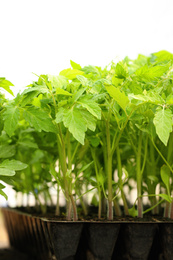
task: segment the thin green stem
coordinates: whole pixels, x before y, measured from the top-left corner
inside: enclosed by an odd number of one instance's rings
[[[97,187],[99,196],[99,200],[98,215],[98,219],[101,219],[101,209],[102,211],[101,205],[102,207],[101,200],[101,190],[99,180],[99,174],[97,160],[95,150],[91,148],[91,153],[94,161],[94,165],[95,169],[96,177],[98,185]]]
[[[106,133],[107,149],[107,168],[108,184],[108,220],[113,220],[113,216],[112,203],[112,159],[111,146],[110,129],[110,123],[108,119],[106,122]]]
[[[142,141],[142,133],[140,130],[139,134],[138,145],[138,151],[136,161],[136,170],[137,178],[136,176],[137,182],[137,189],[138,205],[138,217],[142,218],[143,217],[142,210],[143,212],[142,207],[143,209],[142,204],[142,197],[141,199],[142,192],[141,187],[142,183],[141,166],[141,157]]]
[[[123,183],[122,176],[123,174],[122,169],[121,158],[119,146],[118,145],[116,150],[117,154],[117,158],[118,166],[118,170],[119,182],[121,193],[121,197],[123,201],[124,207],[125,215],[129,215],[128,207],[125,195],[123,189]]]
[[[157,151],[160,156],[168,167],[173,174],[173,170],[169,163],[167,161],[158,148],[155,144],[153,139],[151,139],[152,142],[154,147]]]

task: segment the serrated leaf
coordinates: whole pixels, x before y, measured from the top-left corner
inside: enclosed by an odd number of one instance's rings
[[[0,168],[0,176],[14,176],[15,175],[15,171],[14,170],[10,170],[5,168]]]
[[[151,81],[162,76],[163,76],[164,73],[167,72],[170,66],[170,64],[165,64],[167,65],[158,65],[151,67],[149,67],[146,65],[142,67],[137,70],[136,71],[135,73],[138,79],[144,81]]]
[[[60,75],[65,77],[69,79],[70,80],[71,80],[75,79],[77,75],[82,75],[85,73],[82,71],[77,69],[73,69],[69,68],[70,69],[66,69],[60,72]]]
[[[81,68],[80,64],[75,63],[74,61],[70,60],[70,63],[73,69],[75,69],[80,70]]]
[[[168,194],[170,197],[170,170],[167,165],[163,165],[161,168],[160,172],[161,176],[161,178],[167,189]]]
[[[38,131],[40,132],[42,130],[46,132],[52,132],[57,133],[56,128],[48,114],[43,110],[37,107],[30,107],[25,110],[23,115],[24,115],[25,120]]]
[[[81,112],[82,117],[84,120],[88,129],[92,130],[90,131],[95,131],[96,127],[96,118],[89,113],[89,112],[84,110],[80,110],[80,114]]]
[[[16,152],[15,145],[0,145],[0,158],[9,158],[15,155]]]
[[[1,195],[7,200],[8,200],[8,196],[6,195],[4,191],[0,190],[0,195]]]
[[[28,167],[28,165],[24,163],[20,162],[22,161],[14,160],[7,160],[9,159],[5,160],[0,164],[0,168],[5,168],[5,169],[17,171],[22,170]]]
[[[4,89],[9,93],[14,96],[13,92],[12,91],[10,88],[10,86],[14,86],[12,83],[4,78],[0,78],[0,87]]]
[[[58,123],[62,122],[63,120],[64,110],[63,106],[62,108],[61,106],[56,114],[55,122]]]
[[[125,112],[126,110],[126,108],[129,103],[129,99],[128,98],[125,94],[126,93],[122,92],[117,88],[113,86],[106,86],[106,88],[109,94],[118,104]]]
[[[72,103],[73,103],[77,101],[82,95],[85,91],[86,89],[87,88],[83,88],[81,89],[77,90],[79,91],[74,92],[73,96],[72,97],[72,101],[71,99]]]
[[[65,88],[66,88],[66,87],[68,83],[68,82],[67,78],[61,75],[57,76],[52,75],[48,75],[49,80],[52,84],[55,89],[58,88],[62,88],[60,89]]]
[[[29,140],[21,140],[23,141],[19,141],[18,144],[22,145],[22,146],[31,148],[38,149],[38,145],[35,143]]]
[[[155,115],[153,122],[156,128],[156,132],[161,141],[163,142],[166,147],[169,137],[171,131],[172,133],[172,123],[173,125],[172,116],[173,118],[172,111],[170,109],[166,109],[166,111],[164,108],[162,109],[159,108]]]
[[[23,96],[23,100],[22,98],[20,105],[21,103],[21,107],[25,107],[24,106],[31,103],[35,97],[37,97],[39,93],[39,91],[32,91],[34,92],[30,92]],[[22,92],[21,99],[23,94]]]
[[[64,126],[68,128],[70,132],[74,137],[77,141],[79,141],[83,146],[84,144],[85,133],[87,129],[86,123],[82,116],[80,112],[80,109],[75,108],[68,110],[65,111],[63,119]]]
[[[101,109],[97,103],[89,97],[85,97],[87,96],[80,98],[78,101],[79,104],[81,104],[81,106],[85,108],[94,116],[99,119],[101,119]]]
[[[87,78],[81,75],[77,75],[76,77],[81,83],[84,87],[87,86],[88,86],[89,82]]]
[[[118,63],[117,64],[115,69],[116,75],[116,77],[120,79],[126,79],[124,78],[128,77],[129,73],[128,75],[128,68],[126,64],[127,63],[120,62]]]
[[[143,95],[141,94],[135,95],[132,93],[131,93],[127,96],[131,99],[134,99],[139,100],[144,102],[148,102],[152,103],[157,104],[160,102],[160,99],[157,99],[157,95],[155,98],[155,96]]]
[[[159,62],[168,61],[173,60],[173,54],[167,51],[163,50],[161,51],[160,51],[156,53],[153,54],[157,57],[156,61]]]
[[[82,68],[82,72],[83,71],[87,74],[91,73],[94,74],[99,74],[99,71],[97,67],[90,65],[88,66],[84,66],[86,67]]]
[[[7,106],[3,116],[4,122],[4,128],[7,134],[11,137],[14,131],[16,130],[20,115],[19,108],[16,106],[14,106],[10,105],[12,106]]]
[[[173,95],[171,93],[168,97],[167,95],[166,102],[166,104],[169,105],[173,105]]]
[[[31,92],[35,92],[36,90],[36,92],[44,94],[45,93],[49,93],[49,91],[46,85],[45,84],[43,85],[39,85],[33,84],[32,87],[30,87],[24,90],[22,94],[23,95],[25,95]]]
[[[61,95],[72,96],[72,94],[65,90],[60,88],[56,88],[56,93],[57,95]]]

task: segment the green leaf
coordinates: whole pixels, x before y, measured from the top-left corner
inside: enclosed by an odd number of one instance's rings
[[[45,84],[43,85],[39,85],[33,84],[32,87],[30,87],[24,90],[22,94],[23,95],[25,95],[31,92],[35,92],[36,90],[36,92],[44,94],[45,93],[49,93],[49,91],[46,85]]]
[[[56,94],[61,95],[72,96],[72,94],[65,90],[60,88],[56,88]]]
[[[78,109],[74,107],[74,108],[65,111],[63,119],[64,126],[68,128],[70,132],[74,137],[77,141],[79,141],[83,146],[84,144],[85,133],[87,129],[86,123],[82,116],[80,112],[80,109]]]
[[[172,200],[170,196],[166,194],[158,194],[158,196],[164,199],[170,203],[172,202]]]
[[[63,120],[64,110],[63,106],[62,108],[61,106],[56,114],[55,122],[58,123],[62,122]]]
[[[94,74],[100,74],[98,68],[94,66],[90,65],[88,66],[84,66],[86,67],[82,68],[82,72],[83,71],[87,74],[91,73]]]
[[[29,140],[21,140],[23,141],[19,141],[18,144],[22,145],[22,146],[31,148],[38,149],[38,145],[35,143]]]
[[[5,187],[1,182],[0,184],[0,188],[1,190],[5,188]]]
[[[91,205],[96,206],[94,207],[98,207],[98,200],[96,196],[96,194],[94,194],[91,201]]]
[[[40,132],[42,130],[46,132],[52,132],[56,133],[57,131],[55,126],[52,122],[51,118],[49,117],[48,113],[47,113],[43,110],[37,107],[28,107],[24,112],[24,117],[26,121],[38,131]]]
[[[60,72],[60,75],[65,77],[69,79],[70,80],[71,80],[75,79],[77,75],[83,75],[84,73],[84,72],[77,69],[73,69],[69,68],[70,69],[66,69]]]
[[[73,69],[75,69],[80,70],[81,68],[80,64],[75,63],[74,61],[70,60],[70,63]]]
[[[87,78],[81,75],[77,75],[76,77],[81,83],[84,87],[89,85],[89,82]]]
[[[84,120],[87,127],[88,128],[92,131],[95,131],[96,127],[96,118],[89,113],[88,111],[84,110],[80,110],[80,115],[81,113],[82,117]]]
[[[116,77],[120,79],[126,79],[124,78],[128,77],[129,73],[128,75],[128,68],[126,64],[127,63],[120,62],[118,63],[117,64],[115,69],[116,75]]]
[[[163,50],[161,51],[160,51],[156,53],[153,54],[157,57],[156,61],[159,62],[168,61],[173,60],[173,54],[167,51]]]
[[[12,91],[9,87],[12,86],[14,86],[12,83],[4,78],[0,78],[0,87],[4,89],[9,93],[14,96],[13,92]]]
[[[17,171],[22,170],[28,167],[28,165],[24,163],[20,162],[22,161],[14,160],[7,160],[9,159],[5,160],[0,164],[0,168],[5,168],[9,170],[12,170]]]
[[[85,91],[86,89],[87,88],[83,88],[75,92],[74,93],[72,97],[72,101],[71,99],[72,103],[73,103],[77,101],[82,95]]]
[[[24,97],[22,92],[21,99],[21,107],[23,107],[28,104],[32,104],[31,103],[35,97],[37,97],[39,95],[39,91],[32,91],[34,92],[30,92],[25,95],[24,94]],[[23,98],[22,100],[22,95],[23,97]]]
[[[0,158],[9,158],[15,155],[16,152],[15,145],[0,145]]]
[[[157,104],[160,102],[160,99],[156,97],[158,96],[152,96],[139,94],[137,95],[133,95],[135,94],[131,93],[127,96],[131,99],[134,99],[139,100],[144,102],[148,102],[152,103]]]
[[[172,133],[172,122],[173,124],[172,117],[173,117],[172,113],[170,109],[166,109],[166,111],[163,107],[163,109],[159,108],[155,115],[153,122],[156,128],[156,132],[161,141],[163,142],[166,147],[169,137],[171,131]]]
[[[103,174],[103,172],[104,171],[100,170],[98,175],[97,176],[97,182],[103,187],[105,182],[105,178]]]
[[[93,161],[91,161],[91,162],[85,165],[79,170],[78,175],[88,169],[93,163]]]
[[[166,102],[166,104],[169,105],[173,105],[173,95],[171,93],[168,97],[167,95]]]
[[[0,176],[14,176],[15,175],[15,171],[13,170],[8,169],[4,168],[0,168]]]
[[[135,73],[138,79],[144,81],[142,80],[147,81],[151,81],[162,76],[163,76],[164,73],[167,72],[170,66],[170,64],[165,64],[167,65],[159,65],[151,67],[149,67],[146,65],[142,67],[137,70],[136,71]]]
[[[66,88],[66,87],[68,83],[68,82],[67,78],[61,75],[57,76],[52,75],[48,75],[49,80],[52,84],[55,89],[58,88],[62,88],[60,89],[65,88]]]
[[[158,183],[159,182],[158,177],[157,177],[153,175],[147,175],[147,178],[152,181]]]
[[[129,103],[129,99],[128,98],[125,94],[126,93],[122,92],[117,88],[113,86],[106,86],[106,88],[109,94],[118,104],[125,112],[126,110],[126,108]]]
[[[129,215],[133,217],[134,217],[138,216],[138,212],[135,208],[135,206],[134,206],[127,211],[129,211]]]
[[[93,147],[98,147],[98,146],[100,143],[100,139],[96,136],[88,136],[87,138]]]
[[[10,105],[6,107],[6,111],[4,113],[3,118],[5,122],[4,123],[4,128],[7,134],[11,137],[14,131],[16,130],[20,115],[19,108],[15,106],[15,107],[11,105]]]
[[[101,109],[97,103],[89,97],[85,97],[87,96],[80,98],[78,101],[79,104],[81,104],[81,106],[85,108],[94,116],[99,119],[101,119]]]
[[[7,201],[8,197],[5,193],[4,191],[0,190],[0,195],[2,195]]]
[[[170,170],[167,165],[163,165],[161,168],[160,172],[161,176],[161,178],[167,189],[168,194],[170,197]]]

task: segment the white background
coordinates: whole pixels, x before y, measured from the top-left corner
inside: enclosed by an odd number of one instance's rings
[[[70,67],[70,59],[82,65],[93,65],[105,67],[112,60],[124,58],[126,55],[132,58],[136,58],[139,53],[148,54],[164,49],[173,52],[173,0],[147,0],[143,1],[137,0],[86,0],[64,0],[60,1],[56,0],[0,0],[0,77],[4,76],[14,84],[13,90],[15,93],[36,79],[32,72],[39,74],[43,73],[48,74],[57,74],[63,69]]]
[[[42,74],[57,74],[63,69],[70,67],[70,59],[82,65],[93,65],[105,67],[112,60],[124,58],[126,55],[133,59],[140,53],[147,55],[164,49],[173,52],[173,0],[147,0],[143,1],[137,0],[86,0],[64,0],[60,1],[56,0],[0,0],[0,77],[5,77],[14,84],[13,91],[16,93],[37,78],[31,73]],[[1,203],[5,203],[5,199],[1,199]]]

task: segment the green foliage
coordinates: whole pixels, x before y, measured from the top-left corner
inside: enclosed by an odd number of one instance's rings
[[[161,141],[165,144],[166,147],[169,137],[169,136],[172,131],[173,120],[172,119],[173,115],[171,110],[162,108],[164,109],[159,108],[156,113],[153,121],[156,128],[156,132]]]
[[[37,81],[30,85],[12,101],[7,101],[1,93],[0,98],[0,179],[6,183],[12,185],[15,190],[27,194],[32,193],[44,213],[47,203],[51,201],[50,188],[57,189],[57,198],[62,190],[66,200],[67,218],[77,220],[76,201],[79,200],[84,212],[87,212],[85,197],[90,192],[91,204],[98,207],[98,217],[101,218],[104,200],[107,200],[108,220],[113,220],[113,213],[112,206],[114,201],[116,215],[119,214],[118,206],[120,198],[123,203],[125,215],[142,217],[145,212],[152,210],[156,215],[156,210],[162,202],[172,203],[173,145],[173,60],[173,54],[166,51],[160,51],[149,56],[139,55],[135,60],[131,60],[127,57],[122,61],[116,63],[112,62],[105,68],[90,65],[83,67],[74,61],[70,61],[71,68],[62,70],[58,75],[39,75]],[[133,206],[128,202],[133,185],[132,180],[137,188],[136,200]],[[0,78],[0,87],[13,94],[9,87],[13,84],[4,78]],[[143,212],[143,196],[147,196],[152,207]],[[4,185],[0,183],[0,194],[7,199],[7,195],[3,191]],[[156,188],[159,183],[160,191],[156,195]],[[124,186],[128,187],[129,193],[125,192]],[[57,213],[59,205],[57,199]]]
[[[7,134],[11,137],[14,131],[16,130],[20,115],[20,112],[18,107],[16,106],[10,105],[6,107],[6,111],[4,113],[4,128]]]

